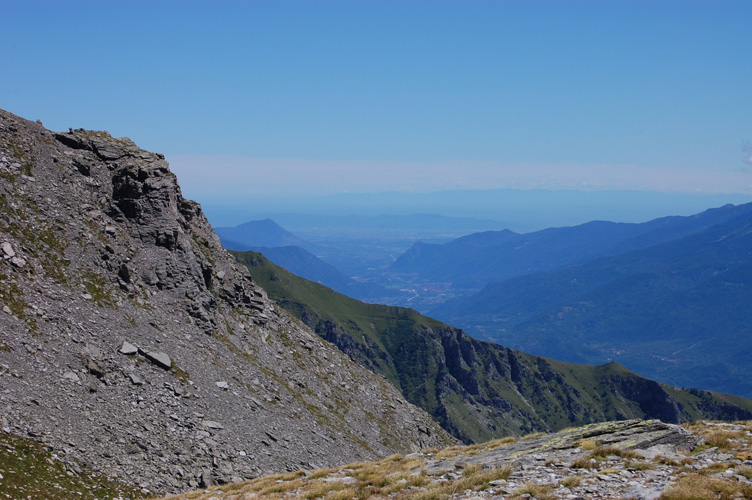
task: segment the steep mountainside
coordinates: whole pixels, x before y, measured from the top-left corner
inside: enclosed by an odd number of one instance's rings
[[[752,293],[752,214],[747,213],[681,239],[560,270],[519,277],[488,286],[476,295],[450,301],[432,312],[441,319],[463,327],[474,336],[493,340],[542,355],[556,356],[568,361],[598,363],[613,359],[646,376],[685,387],[700,387],[752,397],[752,382],[749,376],[752,365],[752,311],[749,306]]]
[[[315,282],[323,283],[336,290],[345,293],[352,280],[346,276],[333,266],[323,261],[304,249],[296,246],[266,247],[257,246],[247,250],[262,253],[279,265],[293,273]],[[226,247],[232,250],[237,250],[231,247]]]
[[[0,110],[0,403],[0,421],[5,432],[36,439],[60,456],[151,491],[172,491],[266,473],[365,459],[453,441],[425,412],[407,403],[387,381],[367,371],[270,302],[245,269],[224,250],[197,203],[185,199],[163,156],[138,149],[128,138],[114,139],[108,133],[79,130],[53,134],[41,126]]]
[[[448,430],[464,441],[481,441],[510,434],[518,435],[537,430],[560,429],[575,424],[626,418],[659,418],[670,423],[699,418],[732,419],[752,417],[752,401],[701,391],[690,393],[643,378],[615,363],[599,366],[576,365],[530,355],[467,336],[462,331],[421,315],[410,309],[363,303],[339,294],[330,289],[295,276],[271,263],[262,255],[251,252],[235,252],[236,257],[249,267],[255,280],[265,288],[272,299],[307,324],[320,335],[373,371],[382,374],[399,387],[407,399],[425,409]]]
[[[382,287],[373,283],[359,282],[348,277],[331,265],[302,248],[295,246],[271,247],[259,247],[250,248],[251,251],[262,253],[276,264],[299,276],[315,282],[323,284],[343,294],[354,297],[362,297],[381,296],[386,293]],[[235,250],[235,248],[224,245],[229,249]]]
[[[519,234],[507,230],[478,233],[459,238],[443,245],[435,245],[418,242],[392,264],[391,269],[398,273],[413,275],[416,281],[451,283],[458,293],[479,289],[492,282],[500,282],[512,277],[583,263],[596,258],[625,252],[685,237],[740,216],[752,214],[752,203],[738,206],[729,205],[687,217],[664,217],[646,223],[632,224],[597,221],[571,227],[552,228],[527,234]]]

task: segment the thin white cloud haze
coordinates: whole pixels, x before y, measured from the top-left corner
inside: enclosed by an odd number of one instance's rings
[[[374,193],[387,191],[410,192],[426,192],[460,189],[522,189],[635,190],[694,193],[699,194],[752,194],[752,174],[741,169],[724,171],[695,168],[659,168],[634,165],[506,164],[499,162],[403,162],[260,159],[221,155],[175,156],[167,157],[179,178],[185,194],[216,202],[245,195],[275,195],[355,193]]]

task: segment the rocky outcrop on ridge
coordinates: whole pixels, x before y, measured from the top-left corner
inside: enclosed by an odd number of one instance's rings
[[[173,491],[254,477],[259,474],[326,466],[451,443],[452,439],[422,411],[406,402],[384,378],[371,374],[270,302],[245,269],[224,251],[197,203],[184,199],[163,155],[143,151],[127,138],[113,139],[108,133],[77,130],[57,134],[0,110],[0,418],[3,432],[34,438],[60,456],[151,491]]]
[[[702,422],[682,427],[657,421],[628,420],[593,424],[549,434],[529,435],[518,440],[508,438],[479,445],[427,451],[372,463],[349,464],[338,468],[263,478],[249,482],[177,495],[166,500],[236,500],[252,498],[397,498],[496,500],[512,499],[567,500],[606,499],[660,500],[720,498],[749,498],[752,494],[752,422],[724,423]]]

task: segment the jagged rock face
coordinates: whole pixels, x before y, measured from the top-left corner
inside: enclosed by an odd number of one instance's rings
[[[115,139],[105,132],[75,131],[59,134],[0,110],[0,414],[4,431],[34,437],[60,454],[153,491],[172,491],[271,472],[332,465],[453,442],[424,412],[405,402],[387,381],[366,371],[271,303],[243,267],[237,264],[222,248],[198,204],[184,199],[163,155],[141,151],[130,139]]]

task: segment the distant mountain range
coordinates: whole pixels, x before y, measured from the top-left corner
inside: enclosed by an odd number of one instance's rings
[[[651,229],[619,240],[612,236],[613,245],[603,247],[602,254],[612,254],[567,267],[519,276],[488,285],[477,294],[452,300],[430,311],[437,318],[465,328],[470,334],[538,354],[575,362],[600,363],[614,359],[647,376],[681,386],[708,388],[752,397],[752,307],[752,205],[727,206],[688,218],[661,219],[640,226]],[[554,256],[556,247],[569,254],[558,262],[584,260],[583,252],[572,252],[556,241],[546,253]],[[593,238],[586,233],[579,239],[584,247],[594,248]],[[473,254],[468,252],[465,261],[472,270]]]
[[[462,331],[422,315],[411,309],[363,303],[296,276],[273,264],[262,255],[251,252],[233,252],[237,259],[248,267],[253,277],[277,303],[311,327],[314,331],[371,370],[384,376],[400,389],[408,400],[428,411],[446,429],[465,442],[480,441],[511,434],[523,434],[536,430],[553,430],[594,421],[630,418],[657,418],[673,422],[699,418],[751,418],[752,403],[746,399],[696,390],[691,392],[674,388],[643,378],[615,363],[598,366],[575,365],[531,355],[467,336]]]
[[[584,263],[598,257],[617,254],[634,249],[642,248],[683,237],[744,215],[752,214],[752,204],[737,206],[729,205],[687,217],[664,217],[640,224],[597,221],[571,227],[552,228],[525,234],[519,234],[508,230],[477,233],[462,237],[441,245],[418,242],[389,267],[394,272],[413,275],[417,281],[452,283],[457,289],[478,290],[489,283],[502,281],[512,277]]]
[[[616,360],[639,373],[676,386],[707,388],[752,397],[752,383],[747,375],[752,359],[750,296],[751,243],[746,232],[752,216],[752,204],[727,205],[690,216],[665,217],[638,224],[595,221],[578,226],[555,228],[520,235],[509,230],[475,233],[441,244],[417,242],[390,266],[373,272],[367,280],[355,280],[302,249],[252,247],[287,269],[340,292],[366,301],[410,305],[429,315],[466,330],[471,335],[528,352],[570,362],[598,364]],[[283,235],[288,232],[277,227],[276,232]],[[351,245],[367,246],[358,241]]]

